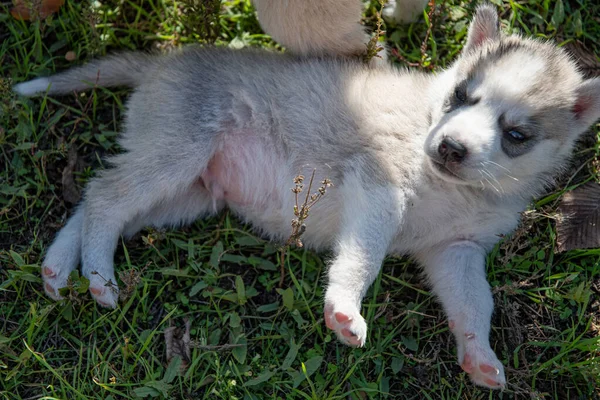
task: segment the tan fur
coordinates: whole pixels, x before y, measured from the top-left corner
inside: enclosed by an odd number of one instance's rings
[[[369,37],[360,22],[362,10],[362,3],[357,0],[254,0],[253,3],[257,11],[259,21],[263,29],[278,42],[294,53],[302,55],[341,55],[352,56],[364,54]]]

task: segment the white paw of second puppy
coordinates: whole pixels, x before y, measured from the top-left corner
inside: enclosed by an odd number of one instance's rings
[[[341,306],[332,302],[326,302],[324,312],[325,322],[327,327],[335,332],[339,340],[345,344],[356,347],[363,347],[365,343],[367,334],[367,326],[364,318],[360,315],[360,311],[355,306],[345,305]]]
[[[388,0],[388,1],[384,8],[382,15],[385,21],[389,24],[406,24],[416,22],[422,14],[425,7],[428,3],[428,0]]]
[[[459,352],[458,356],[460,365],[463,370],[468,373],[472,382],[477,385],[492,389],[503,389],[506,384],[506,380],[502,363],[498,359],[495,353],[487,343],[483,344],[470,339],[469,335],[465,337],[464,345],[459,346]]]

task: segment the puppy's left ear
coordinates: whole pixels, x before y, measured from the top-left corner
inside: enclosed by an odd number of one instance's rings
[[[577,99],[573,109],[578,126],[582,131],[587,130],[587,128],[600,118],[600,78],[594,78],[583,81],[577,89]]]
[[[469,52],[479,47],[487,41],[494,41],[500,39],[500,25],[496,9],[490,4],[485,4],[477,7],[475,15],[469,27],[468,35],[466,44],[464,48],[464,52]]]

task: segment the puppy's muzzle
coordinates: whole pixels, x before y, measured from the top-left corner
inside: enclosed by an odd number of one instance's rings
[[[455,140],[449,137],[444,137],[444,138],[438,147],[438,152],[441,157],[445,163],[450,162],[459,163],[463,161],[467,154],[467,148],[463,145]]]

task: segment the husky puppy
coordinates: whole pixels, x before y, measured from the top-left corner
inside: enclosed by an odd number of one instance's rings
[[[83,275],[90,280],[90,292],[100,305],[116,307],[117,291],[106,281],[116,282],[112,260],[120,235],[130,236],[146,225],[178,226],[227,207],[274,241],[289,237],[295,196],[290,190],[294,176],[317,171],[318,180],[329,178],[336,184],[312,210],[303,239],[306,246],[317,250],[332,248],[335,255],[329,266],[324,309],[326,325],[347,345],[364,346],[368,327],[360,313],[361,301],[387,254],[410,255],[421,264],[448,317],[449,326],[457,341],[459,363],[477,385],[500,389],[506,384],[502,365],[488,343],[493,302],[485,271],[486,253],[518,224],[520,214],[566,162],[578,137],[600,117],[600,79],[585,80],[565,51],[549,43],[500,34],[497,13],[491,6],[480,6],[470,26],[466,46],[453,67],[437,75],[403,71],[389,66],[374,69],[352,59],[300,59],[262,51],[192,48],[162,58],[136,53],[107,58],[57,75],[15,85],[15,90],[22,95],[61,94],[84,89],[95,83],[102,86],[129,85],[136,87],[129,100],[125,129],[120,142],[125,152],[111,159],[112,167],[90,181],[83,201],[48,250],[42,269],[45,291],[56,300],[71,271],[81,263]]]
[[[363,0],[253,0],[261,27],[279,43],[285,46],[288,50],[297,55],[359,56],[364,54],[370,37],[365,33],[364,26],[360,24],[362,14]],[[385,8],[383,14],[387,21],[401,23],[411,22],[417,19],[427,3],[427,0],[399,0],[390,2]],[[385,49],[378,54],[385,59]]]

